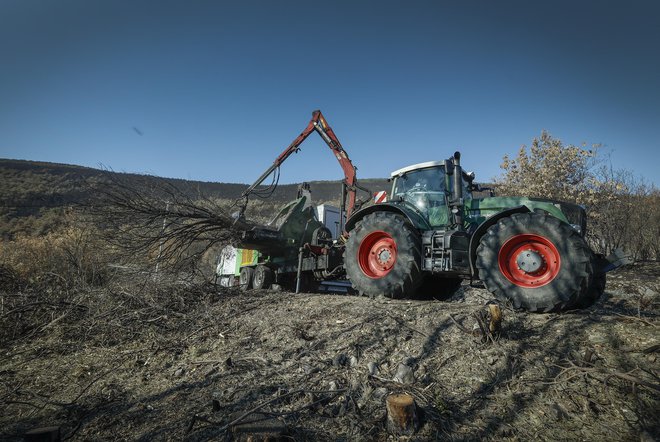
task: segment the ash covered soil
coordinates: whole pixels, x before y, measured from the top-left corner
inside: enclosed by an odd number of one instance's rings
[[[471,334],[477,318],[491,297],[485,289],[464,285],[449,299],[394,300],[330,294],[298,294],[270,291],[243,292],[211,286],[152,281],[146,277],[120,278],[105,287],[81,291],[52,288],[1,292],[3,332],[0,357],[0,439],[21,440],[26,430],[44,426],[60,426],[63,437],[73,440],[211,440],[239,438],[246,421],[262,418],[260,427],[280,432],[285,425],[287,440],[390,440],[385,423],[385,398],[389,393],[406,392],[415,397],[422,426],[409,440],[652,440],[660,434],[659,331],[660,263],[635,264],[609,274],[605,295],[591,308],[559,314],[530,314],[503,307],[502,335],[493,340]]]

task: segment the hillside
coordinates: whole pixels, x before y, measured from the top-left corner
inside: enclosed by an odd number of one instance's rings
[[[73,165],[20,160],[0,159],[0,237],[11,238],[18,234],[40,234],[48,232],[58,223],[63,211],[68,207],[92,202],[95,196],[93,190],[96,186],[120,181],[124,184],[137,189],[165,182],[172,185],[185,194],[194,197],[204,197],[231,200],[238,198],[248,185],[241,183],[208,182],[187,180],[117,172]],[[341,181],[312,181],[310,177],[313,199],[319,203],[338,200],[341,190]],[[276,203],[283,203],[295,198],[298,184],[285,184],[277,186],[269,201]],[[385,179],[364,179],[359,182],[372,191],[386,189],[388,184]]]

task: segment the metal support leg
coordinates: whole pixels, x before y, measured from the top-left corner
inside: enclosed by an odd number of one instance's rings
[[[302,266],[303,258],[303,247],[300,247],[299,249],[298,264],[296,280],[296,288],[295,292],[297,295],[300,291],[301,279]]]

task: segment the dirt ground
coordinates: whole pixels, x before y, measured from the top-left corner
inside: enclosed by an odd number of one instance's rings
[[[280,431],[285,427],[286,440],[393,440],[385,425],[385,397],[392,392],[407,392],[415,398],[422,425],[410,440],[653,440],[660,435],[660,333],[660,263],[636,264],[609,274],[605,295],[591,308],[560,314],[534,314],[513,311],[505,305],[501,336],[493,340],[472,334],[477,314],[491,298],[485,289],[463,285],[450,300],[393,300],[329,294],[298,294],[270,291],[248,292],[190,285],[119,280],[106,287],[68,294],[69,298],[43,305],[44,293],[3,291],[1,316],[6,328],[15,322],[14,331],[5,334],[0,347],[0,439],[19,440],[28,429],[59,425],[63,438],[74,440],[216,440],[240,438],[240,424],[260,416],[260,426]],[[41,319],[37,326],[20,325],[28,317]]]

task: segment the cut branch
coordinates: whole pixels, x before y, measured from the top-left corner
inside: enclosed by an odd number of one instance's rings
[[[128,184],[115,177],[112,184],[95,189],[100,198],[91,208],[92,213],[97,215],[108,232],[107,238],[111,243],[131,256],[152,256],[156,255],[159,263],[180,265],[200,256],[215,244],[226,244],[234,242],[244,225],[237,225],[235,221],[228,213],[234,206],[223,206],[219,202],[200,195],[191,196],[164,180],[146,180],[140,185]]]

